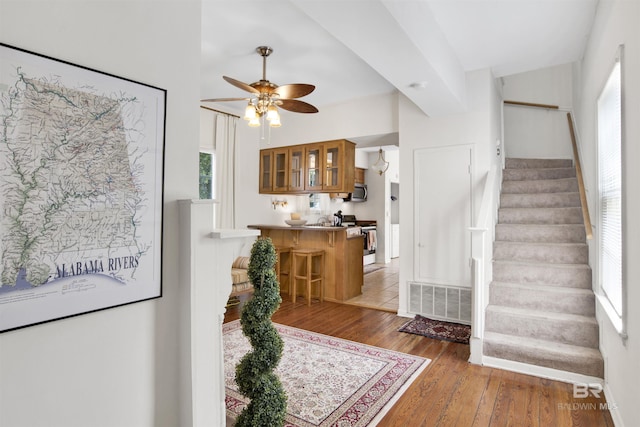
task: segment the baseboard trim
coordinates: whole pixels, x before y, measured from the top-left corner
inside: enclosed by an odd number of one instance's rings
[[[471,364],[482,365],[483,363],[483,341],[481,338],[477,338],[471,337],[469,344],[470,346],[470,356],[468,360]]]
[[[609,412],[612,418],[615,427],[625,427],[619,411],[617,408],[617,404],[613,398],[613,394],[608,384],[609,383],[605,383],[603,390],[604,390],[605,397],[607,402],[610,406]]]
[[[399,317],[414,318],[415,316],[415,314],[410,313],[406,311],[404,311],[398,310],[397,314]]]
[[[604,386],[604,379],[595,377],[544,367],[509,360],[501,359],[489,356],[483,356],[482,361],[482,365],[507,370],[523,374],[535,376],[568,383],[597,383]]]

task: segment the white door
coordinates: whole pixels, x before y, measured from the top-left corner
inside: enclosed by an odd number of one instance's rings
[[[472,145],[416,150],[414,158],[415,217],[415,243],[414,280],[435,284],[457,286],[471,286],[471,273],[470,264],[471,242],[469,228],[471,224],[471,173]]]

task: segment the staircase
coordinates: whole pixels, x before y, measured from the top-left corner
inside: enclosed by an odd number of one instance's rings
[[[604,375],[603,360],[599,350],[598,325],[595,318],[595,297],[592,289],[591,270],[588,264],[588,254],[575,170],[571,160],[549,159],[507,159],[495,235],[493,269],[493,281],[490,286],[490,298],[486,313],[483,353],[488,356],[600,378]]]

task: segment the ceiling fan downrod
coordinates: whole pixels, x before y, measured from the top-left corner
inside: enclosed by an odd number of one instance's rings
[[[260,46],[256,48],[256,52],[258,52],[263,58],[263,75],[262,80],[266,81],[266,60],[269,55],[273,52],[272,48],[268,46]]]

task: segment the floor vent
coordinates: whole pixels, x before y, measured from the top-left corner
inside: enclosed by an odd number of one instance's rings
[[[409,283],[409,298],[410,304],[409,309],[410,313],[419,314],[426,317],[441,319],[464,324],[471,324],[472,301],[471,300],[471,289],[458,287],[445,286],[414,282]]]

